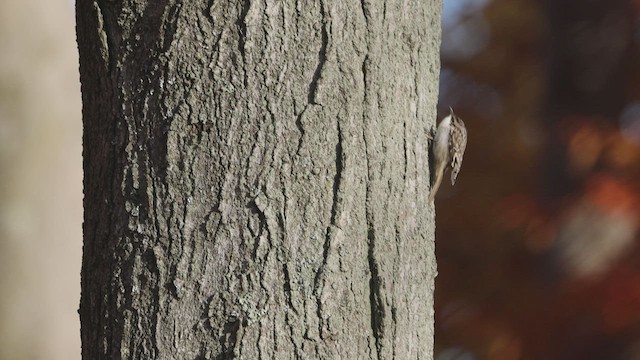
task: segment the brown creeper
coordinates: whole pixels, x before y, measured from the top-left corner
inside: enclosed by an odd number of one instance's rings
[[[464,153],[467,143],[467,132],[463,121],[455,115],[450,107],[450,114],[441,121],[432,140],[432,151],[434,158],[435,177],[429,197],[429,204],[433,201],[436,193],[439,188],[447,166],[451,166],[451,182],[454,186],[458,174],[461,168]]]

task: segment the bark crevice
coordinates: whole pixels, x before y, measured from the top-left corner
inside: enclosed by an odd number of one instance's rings
[[[317,56],[318,58],[312,79],[309,85],[308,96],[308,104],[319,104],[317,96],[318,88],[318,83],[322,75],[322,71],[327,59],[327,53],[326,55],[329,40],[327,28],[330,20],[326,13],[325,6],[326,6],[324,1],[320,0],[321,24],[321,45]]]
[[[385,314],[382,302],[383,300],[381,292],[381,281],[378,263],[376,259],[375,248],[376,239],[373,219],[368,220],[369,225],[368,238],[368,260],[370,275],[369,285],[370,317],[371,330],[375,340],[377,359],[381,359],[382,347],[382,339],[384,336],[384,320]]]
[[[247,27],[246,19],[251,7],[251,0],[241,0],[242,4],[240,10],[240,14],[236,22],[236,25],[238,29],[238,50],[240,54],[241,58],[242,68],[244,75],[244,87],[248,89],[248,78],[246,66],[247,61],[246,56],[246,43],[248,34]]]

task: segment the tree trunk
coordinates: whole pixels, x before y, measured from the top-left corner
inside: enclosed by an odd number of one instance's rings
[[[439,68],[440,1],[371,2],[321,1],[144,1],[77,0],[77,23],[84,116],[84,250],[80,309],[83,358],[184,359],[266,358],[381,359],[433,358],[434,212],[426,201],[429,189],[428,149],[425,131],[434,126]]]

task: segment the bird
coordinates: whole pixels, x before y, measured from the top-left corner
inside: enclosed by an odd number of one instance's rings
[[[432,139],[431,147],[434,158],[434,166],[435,174],[434,181],[429,196],[429,204],[433,201],[442,181],[446,168],[451,167],[451,183],[453,186],[460,171],[467,142],[467,131],[464,122],[460,118],[456,116],[452,108],[450,108],[450,114],[443,119],[439,124]]]

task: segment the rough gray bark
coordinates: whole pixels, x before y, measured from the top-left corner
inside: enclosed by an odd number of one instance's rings
[[[188,359],[261,358],[432,359],[433,344],[434,212],[426,202],[429,186],[428,153],[425,130],[433,126],[439,73],[440,1],[212,1],[77,1],[77,22],[84,119],[85,216],[81,306],[83,358]]]

